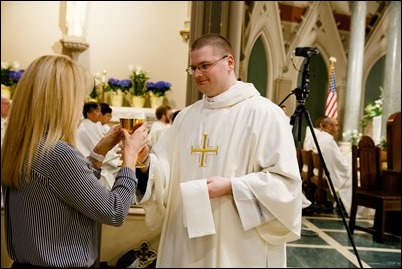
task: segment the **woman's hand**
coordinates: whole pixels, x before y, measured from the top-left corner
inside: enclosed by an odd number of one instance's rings
[[[124,140],[122,142],[122,149],[121,151],[123,156],[123,160],[122,167],[129,167],[134,170],[136,169],[136,165],[138,154],[146,148],[147,148],[147,138],[148,134],[147,123],[145,122],[139,127],[130,135],[127,130],[123,129],[122,130],[124,136]]]
[[[115,125],[111,127],[111,128],[108,132],[98,143],[94,148],[93,151],[98,154],[100,154],[104,156],[116,145],[124,138],[122,133],[122,129],[120,125]]]
[[[149,148],[148,144],[145,145],[143,149],[139,152],[138,157],[138,161],[143,164],[147,161],[149,154],[150,149]]]

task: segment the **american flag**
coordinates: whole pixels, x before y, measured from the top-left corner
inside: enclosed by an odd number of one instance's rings
[[[337,95],[336,91],[335,72],[335,68],[334,64],[337,60],[333,57],[330,58],[329,81],[329,86],[327,95],[327,99],[325,109],[325,116],[332,118],[337,118]]]

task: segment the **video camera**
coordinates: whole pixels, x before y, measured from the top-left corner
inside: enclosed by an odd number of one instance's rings
[[[306,47],[297,47],[295,50],[295,55],[298,56],[305,57],[309,58],[315,55],[318,55],[319,53],[319,52],[318,48]]]

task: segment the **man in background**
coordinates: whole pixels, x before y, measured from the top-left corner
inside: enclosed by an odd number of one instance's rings
[[[352,194],[351,164],[344,156],[334,138],[339,134],[339,123],[335,118],[331,118],[325,117],[326,118],[321,118],[320,131],[315,132],[317,140],[323,156],[326,165],[336,192],[340,199],[348,215],[350,213]],[[304,150],[311,150],[318,152],[317,148],[313,140],[312,143],[308,143],[304,142]],[[320,124],[317,121],[316,124]]]
[[[171,117],[173,112],[170,106],[168,105],[162,105],[157,108],[156,107],[155,113],[157,120],[152,124],[148,137],[148,144],[151,149],[157,142],[163,133],[170,127],[171,123]]]
[[[76,137],[76,145],[79,151],[81,151],[85,156],[89,155],[89,154],[94,147],[106,133],[104,128],[100,120],[102,116],[100,103],[92,102],[88,102],[84,104],[83,111],[84,120],[81,123],[77,130]],[[116,176],[120,168],[119,166],[120,160],[120,154],[117,153],[118,145],[117,145],[106,154],[104,159],[102,163],[103,164],[101,172],[101,181],[106,188],[110,190],[114,184]]]
[[[311,132],[309,126],[307,126],[306,129],[305,138],[303,144],[303,148],[306,150],[313,150],[314,147],[315,149],[315,144],[312,133]],[[316,136],[317,138],[322,132],[322,123],[325,118],[327,118],[326,116],[322,116],[318,118],[315,120],[313,128],[314,133]]]
[[[100,103],[101,111],[101,116],[100,121],[105,132],[106,134],[110,129],[109,123],[112,117],[112,108],[106,103]]]

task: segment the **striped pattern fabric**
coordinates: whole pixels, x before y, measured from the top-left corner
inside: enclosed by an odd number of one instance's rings
[[[135,171],[124,167],[119,171],[112,191],[107,190],[100,182],[100,170],[92,167],[90,162],[75,148],[65,142],[58,142],[53,149],[40,160],[38,158],[34,161],[30,183],[21,183],[21,189],[3,187],[5,215],[5,230],[8,252],[13,260],[19,263],[28,263],[36,266],[51,267],[88,267],[93,265],[98,255],[98,223],[120,226],[126,218],[137,186]]]
[[[329,81],[329,85],[325,109],[325,116],[332,118],[337,118],[337,95],[336,90],[335,73],[335,69],[334,62],[330,60]]]

